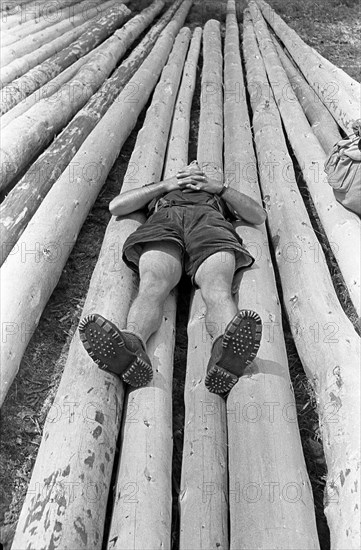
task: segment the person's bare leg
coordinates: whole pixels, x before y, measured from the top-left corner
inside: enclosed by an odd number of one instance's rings
[[[151,243],[145,246],[139,262],[139,273],[140,277],[139,292],[130,309],[127,320],[127,330],[135,333],[141,337],[145,344],[150,336],[157,331],[160,326],[162,320],[164,303],[170,292],[178,283],[182,275],[181,253],[179,247],[174,243]]]
[[[199,267],[195,275],[195,282],[199,287],[206,306],[206,329],[213,339],[223,334],[227,325],[236,314],[238,309],[232,296],[232,284],[235,267],[235,259],[233,251],[225,251],[223,252],[218,252],[208,257]]]
[[[221,252],[211,256],[202,263],[195,276],[195,282],[199,286],[206,305],[206,329],[213,338],[213,345],[205,379],[205,385],[211,392],[226,395],[237,382],[239,377],[243,374],[245,369],[254,359],[258,350],[262,332],[261,320],[257,313],[246,310],[239,311],[232,297],[232,283],[235,265],[235,260],[233,252]]]

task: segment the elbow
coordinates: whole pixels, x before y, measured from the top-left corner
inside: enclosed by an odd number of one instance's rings
[[[109,205],[109,209],[110,213],[114,216],[121,216],[126,214],[124,206],[122,203],[120,203],[118,198],[116,198],[111,201]]]
[[[255,214],[255,219],[254,224],[256,225],[260,225],[265,222],[267,218],[267,214],[265,210],[263,208],[259,208]]]
[[[243,215],[243,219],[244,219],[249,223],[253,225],[259,225],[263,224],[266,220],[267,218],[267,214],[265,210],[259,206],[255,207],[257,208],[252,209],[252,212],[250,212],[248,218]]]

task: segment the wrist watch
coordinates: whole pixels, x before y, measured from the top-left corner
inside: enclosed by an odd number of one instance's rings
[[[223,184],[221,191],[217,194],[220,198],[228,188],[229,186],[229,182],[226,182],[226,180]]]

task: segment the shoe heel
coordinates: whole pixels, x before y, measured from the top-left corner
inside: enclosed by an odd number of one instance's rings
[[[238,381],[238,377],[219,366],[213,366],[207,374],[205,380],[205,384],[208,390],[213,393],[221,394],[225,394],[229,392]]]
[[[137,357],[132,363],[122,374],[122,378],[124,382],[131,386],[136,387],[142,387],[147,385],[151,381],[153,377],[153,373],[152,369],[149,364],[148,364],[139,357]]]

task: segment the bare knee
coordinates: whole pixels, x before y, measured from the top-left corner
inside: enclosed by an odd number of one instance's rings
[[[202,296],[207,308],[210,309],[220,307],[229,301],[233,299],[232,296],[231,286],[227,284],[222,286],[209,284],[210,285],[202,285],[201,290]]]

